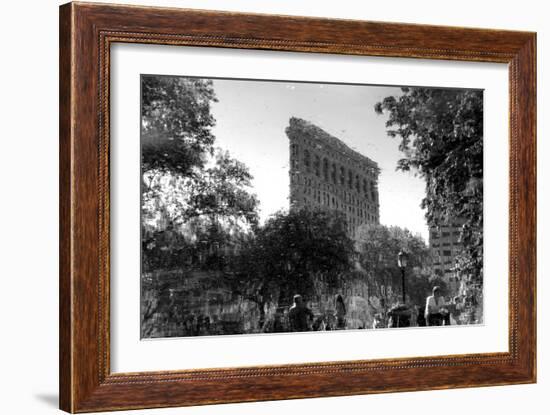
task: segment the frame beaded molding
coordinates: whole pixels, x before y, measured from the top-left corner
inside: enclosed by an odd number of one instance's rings
[[[454,366],[477,364],[496,364],[504,362],[515,362],[518,358],[517,338],[518,334],[518,264],[517,257],[518,235],[518,158],[517,145],[519,138],[517,128],[517,111],[511,110],[519,106],[517,94],[518,82],[518,64],[514,54],[471,50],[416,48],[370,44],[338,44],[327,42],[297,42],[281,39],[246,38],[179,34],[147,33],[104,30],[97,30],[98,66],[98,106],[99,110],[98,125],[99,139],[98,156],[99,160],[98,183],[98,192],[100,196],[98,217],[99,235],[99,272],[98,291],[99,309],[98,318],[99,332],[98,345],[100,382],[119,385],[202,380],[244,378],[270,375],[285,376],[298,376],[320,373],[375,371],[425,367]],[[187,46],[203,46],[245,49],[264,49],[286,51],[365,55],[375,56],[380,55],[387,56],[387,50],[392,50],[395,57],[477,61],[509,63],[510,91],[509,111],[510,115],[509,216],[509,352],[417,358],[385,359],[333,362],[316,362],[275,366],[211,369],[197,369],[162,372],[128,373],[110,374],[109,296],[110,274],[109,217],[110,199],[109,158],[102,155],[109,154],[110,144],[109,80],[110,68],[110,43],[133,43]]]

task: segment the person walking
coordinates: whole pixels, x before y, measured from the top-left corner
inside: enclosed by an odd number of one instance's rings
[[[313,319],[313,313],[305,304],[301,295],[297,294],[293,298],[293,304],[289,310],[289,316],[290,328],[292,332],[309,331],[310,329],[310,324]]]
[[[441,326],[446,319],[446,314],[444,309],[445,301],[441,294],[441,290],[439,286],[434,286],[432,292],[431,296],[427,297],[426,301],[425,314],[426,322],[428,326]]]

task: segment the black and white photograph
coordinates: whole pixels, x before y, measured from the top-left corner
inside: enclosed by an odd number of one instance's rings
[[[417,86],[324,83],[283,80],[234,79],[142,74],[140,111],[141,187],[141,339],[201,336],[273,334],[277,333],[460,326],[484,324],[483,243],[483,90]]]
[[[444,8],[439,0],[381,2],[290,0],[84,0],[4,2],[2,32],[2,204],[2,371],[0,412],[9,415],[48,415],[136,411],[134,415],[336,415],[344,413],[427,415],[495,412],[499,415],[544,414],[550,403],[550,305],[550,189],[550,74],[550,28],[547,2],[531,0],[495,3],[465,0]]]

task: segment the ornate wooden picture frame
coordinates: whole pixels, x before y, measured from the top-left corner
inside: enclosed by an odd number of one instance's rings
[[[329,396],[527,383],[536,382],[536,37],[534,33],[478,29],[189,10],[78,3],[70,3],[60,7],[60,408],[69,412],[83,412]],[[509,68],[509,156],[510,170],[509,205],[509,352],[375,360],[292,364],[272,366],[134,373],[112,373],[110,369],[110,192],[109,188],[110,112],[110,47],[116,43],[132,43],[338,54],[507,63]]]

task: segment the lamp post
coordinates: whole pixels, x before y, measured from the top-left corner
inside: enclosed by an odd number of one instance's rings
[[[402,248],[397,257],[397,265],[401,271],[402,281],[402,304],[395,305],[388,313],[391,318],[391,324],[388,324],[388,327],[410,327],[411,323],[412,312],[410,307],[406,305],[405,276],[405,268],[407,267],[408,259],[408,255]]]
[[[388,287],[386,270],[387,262],[384,257],[382,253],[380,252],[378,256],[378,262],[383,269],[383,274],[384,280],[383,291],[381,294],[384,296],[380,299],[383,301],[384,314],[383,316],[384,320],[384,324],[386,327],[388,316],[387,318],[388,312]]]
[[[402,281],[402,299],[404,305],[406,302],[405,281],[405,269],[407,265],[408,261],[408,255],[402,248],[398,254],[397,259],[398,267],[399,267],[401,271]]]

